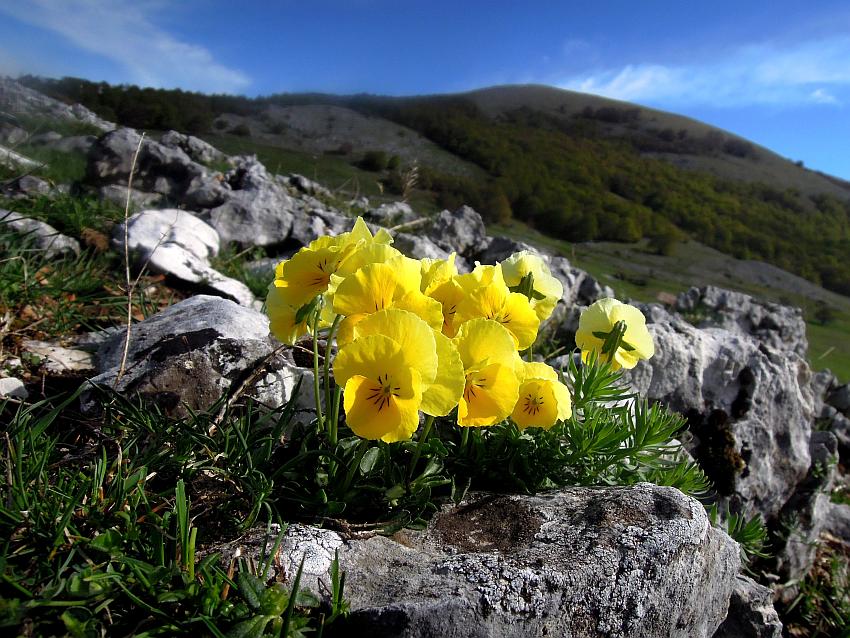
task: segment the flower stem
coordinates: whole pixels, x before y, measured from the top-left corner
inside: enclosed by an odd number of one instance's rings
[[[342,317],[341,315],[336,315],[332,324],[327,334],[324,364],[325,402],[325,410],[327,415],[330,416],[332,412],[330,381],[330,353],[331,347],[337,328]]]
[[[317,429],[320,433],[324,428],[324,424],[322,412],[319,373],[318,332],[318,327],[320,311],[318,305],[314,312],[312,320],[313,346],[313,361],[314,383],[314,389],[316,408]]]
[[[460,446],[462,452],[466,452],[468,445],[470,427],[463,427],[462,430],[461,444]]]
[[[408,482],[412,477],[421,454],[423,445],[428,438],[435,420],[435,417],[431,415],[426,415],[425,425],[422,434],[419,439],[410,464],[408,472]]]

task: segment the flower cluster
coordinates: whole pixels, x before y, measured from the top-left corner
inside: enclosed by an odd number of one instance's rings
[[[409,259],[391,246],[392,238],[384,231],[373,234],[359,217],[351,231],[335,237],[321,237],[278,266],[266,301],[273,333],[281,341],[291,344],[303,334],[327,329],[328,344],[335,337],[339,348],[333,367],[335,382],[342,391],[347,425],[360,437],[391,442],[410,439],[419,425],[420,412],[431,417],[446,416],[455,411],[458,425],[466,427],[490,426],[510,417],[519,428],[535,427],[548,428],[571,415],[570,393],[554,369],[543,363],[522,361],[519,353],[532,348],[541,322],[549,317],[562,294],[562,286],[539,257],[524,250],[495,265],[479,265],[469,274],[458,274],[453,255],[447,260]],[[639,311],[611,299],[607,305],[592,308],[582,316],[580,345],[586,356],[593,350],[616,366],[631,367],[637,359],[651,356],[652,344]]]

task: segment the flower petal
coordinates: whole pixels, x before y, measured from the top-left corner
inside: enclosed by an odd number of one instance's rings
[[[434,416],[445,416],[457,405],[463,392],[465,384],[464,368],[460,356],[451,339],[439,332],[434,332],[438,362],[437,374],[433,382],[423,391],[421,410],[426,414]]]

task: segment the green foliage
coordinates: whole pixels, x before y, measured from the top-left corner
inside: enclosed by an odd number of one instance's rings
[[[359,167],[365,170],[373,172],[378,172],[388,169],[389,159],[386,152],[379,150],[370,150],[365,153],[359,163]]]
[[[765,550],[768,538],[768,532],[760,515],[757,514],[750,518],[746,518],[743,514],[733,514],[727,509],[722,521],[724,531],[739,544],[742,563],[748,567],[755,558],[766,558],[770,556]],[[718,525],[719,512],[715,503],[709,511],[709,517],[712,525]]]
[[[83,250],[80,255],[48,258],[45,252],[37,248],[33,238],[14,231],[0,220],[0,289],[0,317],[7,311],[12,319],[11,330],[23,330],[33,336],[36,328],[40,335],[57,336],[75,332],[82,328],[93,330],[120,322],[126,307],[126,298],[110,286],[110,282],[117,286],[118,263],[115,255],[103,254],[90,249]],[[69,218],[68,223],[73,225],[74,220]]]
[[[8,423],[0,463],[0,573],[0,626],[27,631],[28,635],[170,635],[261,636],[270,635],[301,637],[345,614],[344,579],[335,560],[331,572],[331,610],[321,611],[317,598],[299,588],[300,568],[290,588],[268,583],[269,555],[255,572],[243,561],[232,576],[225,572],[216,552],[199,559],[195,552],[207,531],[212,541],[220,529],[216,500],[233,501],[229,488],[244,496],[236,505],[239,520],[251,526],[263,499],[256,496],[257,480],[250,464],[267,461],[289,417],[285,410],[260,419],[250,410],[237,413],[226,409],[202,419],[171,420],[107,392],[101,399],[105,412],[98,429],[73,414],[77,392],[60,401],[45,400],[29,406],[0,403],[0,413]],[[217,434],[208,429],[216,418],[220,429]]]
[[[829,637],[834,636],[844,638],[850,635],[850,563],[846,554],[839,547],[828,545],[820,548],[813,570],[799,584],[799,593],[795,598],[782,612],[783,622],[795,635],[807,638]]]

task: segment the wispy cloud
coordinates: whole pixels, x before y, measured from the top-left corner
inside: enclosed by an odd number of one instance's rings
[[[0,0],[0,10],[20,21],[59,34],[81,49],[101,56],[124,67],[130,74],[130,81],[143,85],[162,87],[178,87],[193,90],[217,92],[238,92],[250,85],[251,79],[241,71],[216,62],[211,52],[205,47],[179,39],[155,24],[152,18],[157,10],[168,10],[165,4],[127,0],[35,0],[25,3],[14,0]]]
[[[689,64],[637,64],[569,77],[558,82],[561,87],[624,100],[649,102],[673,106],[701,105],[722,106],[737,106],[757,104],[790,105],[812,103],[837,105],[843,102],[842,96],[850,97],[850,37],[844,36],[783,47],[767,44],[742,47],[718,56],[714,61]]]

